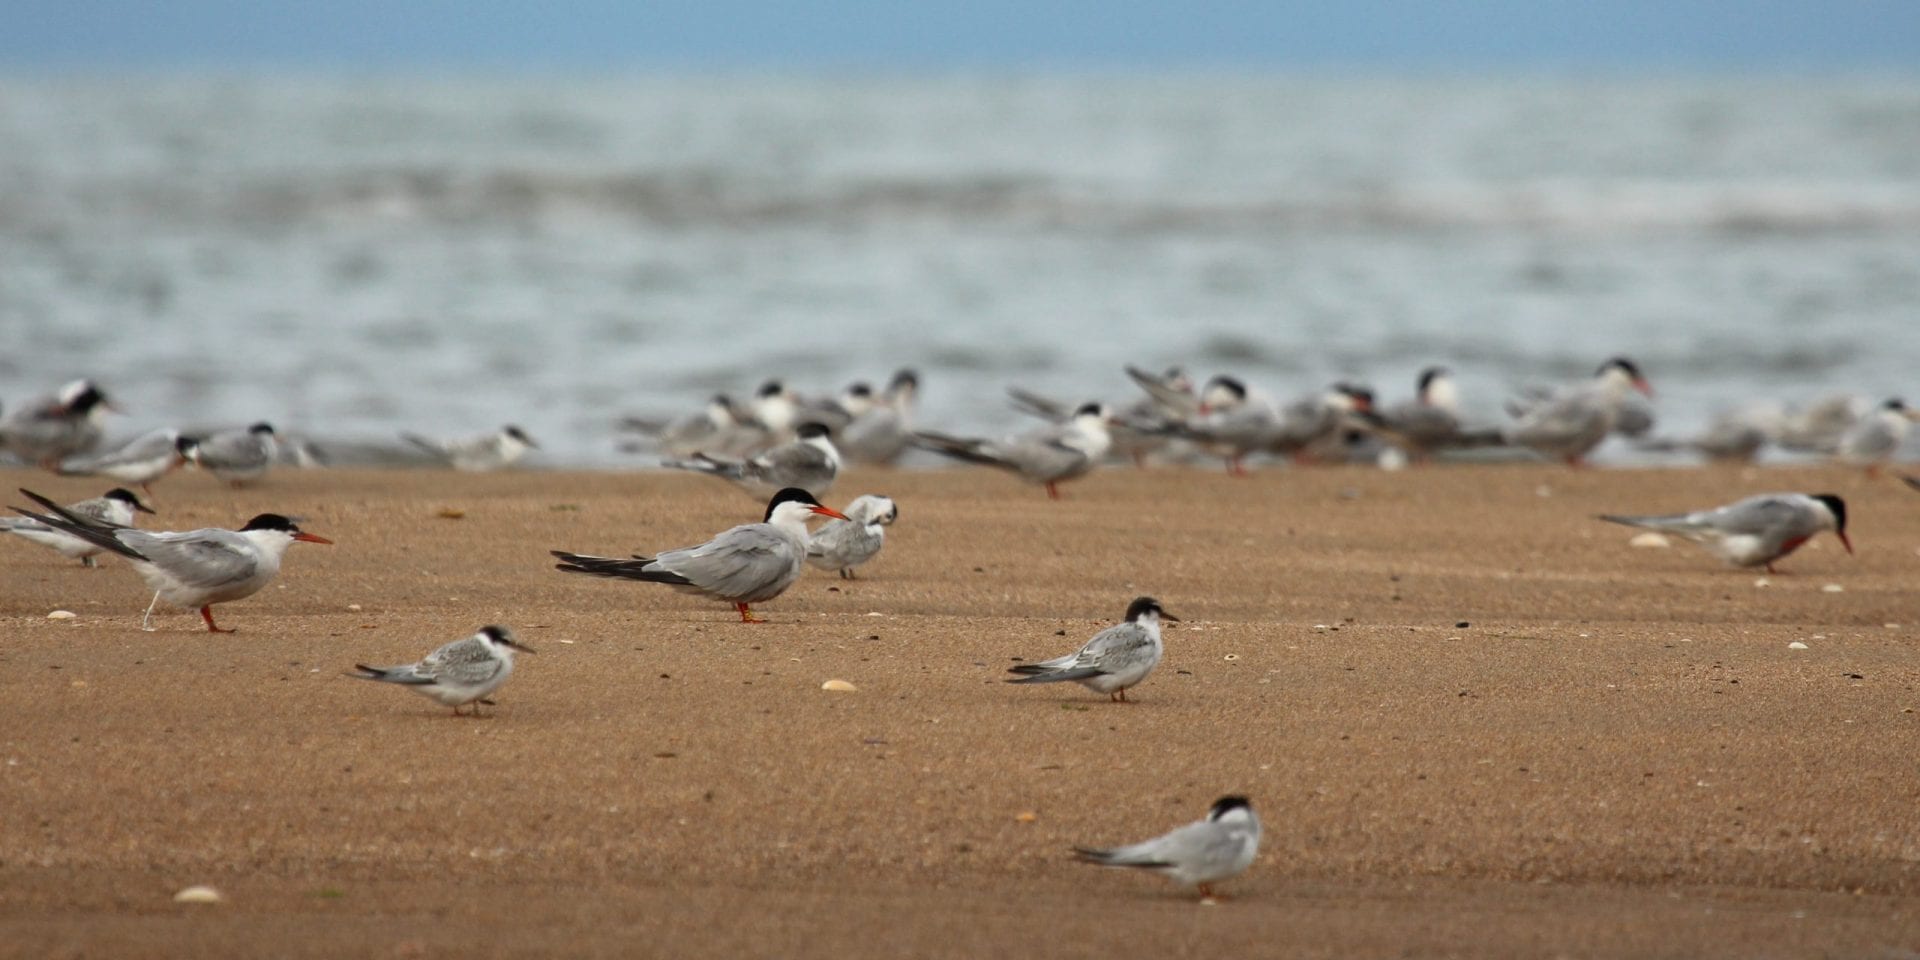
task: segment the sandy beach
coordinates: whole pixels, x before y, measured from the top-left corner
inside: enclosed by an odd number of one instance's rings
[[[848,474],[824,500],[886,492],[902,511],[884,553],[851,582],[815,570],[744,626],[729,607],[659,588],[555,573],[548,549],[617,554],[686,545],[760,514],[761,505],[709,478],[646,473],[283,472],[237,492],[201,475],[172,476],[156,487],[157,527],[236,526],[262,510],[293,514],[335,546],[296,545],[274,586],[215,612],[234,635],[208,635],[195,615],[170,610],[142,633],[145,585],[116,558],[91,571],[18,538],[0,538],[0,955],[25,957],[924,956],[1914,956],[1920,949],[1920,604],[1920,496],[1894,480],[1833,469],[1584,470],[1511,465],[1404,470],[1276,469],[1237,479],[1212,471],[1111,469],[1067,487],[1063,502],[988,470]],[[1638,548],[1596,512],[1673,512],[1773,490],[1840,493],[1850,502],[1856,557],[1822,535],[1773,575],[1726,568],[1692,547]],[[1259,861],[1206,906],[1158,876],[1074,864],[1069,845],[1136,841],[1196,818],[1227,793],[1249,795],[1267,830]],[[488,623],[509,624],[532,646],[489,719],[466,719],[405,690],[343,678],[354,663],[403,663]],[[1144,593],[1172,611],[1166,663],[1121,705],[1073,685],[1004,685],[1008,665],[1070,651]],[[105,483],[11,470],[0,481],[67,501],[101,493]],[[190,883],[219,888],[216,906],[171,902]]]

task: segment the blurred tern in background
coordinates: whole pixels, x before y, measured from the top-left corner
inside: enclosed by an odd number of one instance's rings
[[[57,470],[60,461],[68,457],[89,452],[98,445],[102,435],[101,418],[115,409],[102,390],[90,380],[83,379],[64,384],[56,394],[29,399],[0,417],[0,450],[48,470]]]
[[[275,459],[276,437],[274,428],[266,422],[258,422],[243,430],[225,430],[200,438],[182,437],[179,442],[182,454],[196,466],[237,488],[266,474]]]
[[[1059,499],[1058,483],[1086,475],[1105,457],[1112,443],[1108,428],[1113,416],[1103,404],[1091,403],[1080,406],[1068,422],[998,441],[979,438],[961,438],[933,431],[918,431],[914,434],[916,445],[955,459],[991,466],[1017,474],[1028,481],[1043,485],[1051,499]]]
[[[822,493],[831,488],[841,468],[841,458],[825,425],[810,422],[800,425],[793,441],[740,461],[723,460],[701,454],[685,460],[665,460],[662,467],[692,471],[729,481],[756,498],[766,496],[783,488],[796,487]]]
[[[1232,795],[1216,800],[1205,819],[1189,824],[1159,837],[1127,846],[1106,849],[1075,847],[1074,851],[1081,860],[1105,866],[1130,867],[1157,871],[1180,885],[1196,887],[1203,897],[1213,897],[1212,884],[1241,874],[1255,861],[1263,829],[1246,798]]]
[[[1652,389],[1636,365],[1626,358],[1615,357],[1602,365],[1590,381],[1562,389],[1537,402],[1509,404],[1509,410],[1517,419],[1501,431],[1507,443],[1532,450],[1545,458],[1562,460],[1573,466],[1583,466],[1584,458],[1614,430],[1621,406],[1629,390],[1637,390],[1651,398]]]
[[[85,567],[91,568],[97,565],[93,558],[108,549],[90,540],[55,528],[39,520],[26,517],[0,519],[0,532],[8,532],[55,550],[70,559],[79,559]],[[153,510],[126,488],[114,488],[102,496],[67,505],[65,511],[96,525],[110,528],[134,526],[137,511],[152,514]]]
[[[163,428],[145,434],[110,452],[67,458],[58,465],[58,472],[64,475],[87,476],[103,476],[123,483],[136,484],[151,496],[151,484],[186,462],[178,446],[179,436],[178,430]]]
[[[538,444],[518,426],[508,425],[495,432],[460,439],[434,440],[410,433],[401,433],[403,439],[442,460],[457,470],[468,472],[485,472],[509,466],[521,459],[529,450],[538,448]]]

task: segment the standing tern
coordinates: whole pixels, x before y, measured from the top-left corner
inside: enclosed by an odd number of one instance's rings
[[[896,372],[888,386],[865,411],[855,415],[840,434],[840,447],[848,459],[856,463],[877,464],[892,464],[910,447],[912,422],[919,384],[917,373],[910,369],[903,369]]]
[[[286,550],[295,540],[330,545],[330,540],[301,530],[292,520],[277,514],[258,514],[239,530],[208,528],[186,532],[150,532],[93,522],[23,488],[20,492],[51,512],[43,516],[15,506],[15,511],[52,527],[89,541],[130,560],[134,568],[156,592],[142,623],[142,629],[151,631],[150,618],[155,605],[162,599],[179,608],[198,609],[210,632],[230,633],[214,624],[211,605],[242,599],[260,591],[277,573]]]
[[[1835,454],[1841,462],[1856,466],[1864,466],[1870,474],[1877,474],[1881,466],[1895,455],[1909,431],[1916,412],[1908,408],[1900,398],[1891,398],[1847,429],[1838,438]]]
[[[816,514],[846,520],[846,515],[820,504],[811,493],[795,487],[781,490],[770,499],[762,522],[731,527],[704,544],[667,551],[654,557],[610,558],[551,551],[562,562],[555,567],[564,572],[668,584],[679,590],[733,603],[743,622],[766,622],[754,616],[749,605],[778,597],[801,575],[807,551],[807,520]]]
[[[1214,802],[1205,819],[1178,828],[1160,837],[1130,845],[1106,849],[1073,847],[1080,860],[1100,865],[1141,868],[1161,873],[1182,886],[1195,886],[1203,897],[1214,897],[1211,884],[1242,874],[1256,860],[1262,827],[1245,796],[1225,796]]]
[[[151,496],[151,484],[186,462],[179,446],[178,430],[163,428],[137,437],[115,450],[95,455],[70,457],[60,462],[57,471],[63,475],[102,476],[124,483],[137,484]]]
[[[914,434],[916,445],[955,459],[992,466],[1018,474],[1030,482],[1042,484],[1051,499],[1060,499],[1057,484],[1086,475],[1104,458],[1112,443],[1108,427],[1112,420],[1111,412],[1102,404],[1088,403],[1078,408],[1067,422],[999,441],[976,438],[963,438],[932,431],[918,431]]]
[[[1841,497],[1831,494],[1776,493],[1750,497],[1725,506],[1682,514],[1651,516],[1600,515],[1601,520],[1668,533],[1692,541],[1730,565],[1745,567],[1764,566],[1768,573],[1775,573],[1773,563],[1788,555],[1819,532],[1830,530],[1837,535],[1850,555],[1854,552],[1846,532],[1847,510]]]
[[[1525,447],[1541,455],[1576,466],[1614,430],[1628,390],[1637,390],[1651,398],[1652,389],[1635,364],[1626,358],[1616,357],[1603,364],[1590,381],[1557,392],[1532,405],[1510,407],[1517,419],[1503,429],[1503,438],[1511,445]]]
[[[667,460],[662,462],[663,467],[693,471],[729,481],[757,498],[785,488],[796,487],[825,493],[833,485],[841,465],[840,455],[832,441],[829,428],[821,424],[810,422],[799,426],[794,440],[744,460],[735,461],[723,460],[701,454],[686,460]]]
[[[829,520],[809,537],[806,562],[820,569],[838,572],[842,579],[855,579],[852,569],[875,557],[884,546],[886,527],[897,520],[898,508],[890,498],[879,495],[863,495],[851,502],[845,511],[846,520]]]
[[[1157,600],[1142,595],[1127,607],[1125,622],[1100,631],[1076,652],[1040,662],[1015,666],[1007,672],[1024,675],[1005,682],[1022,684],[1072,681],[1109,696],[1110,701],[1127,702],[1126,689],[1142,682],[1163,659],[1163,647],[1160,623],[1164,621],[1178,622],[1179,618],[1165,612]]]
[[[83,566],[91,568],[97,565],[93,558],[107,549],[92,541],[60,530],[34,519],[20,517],[0,520],[0,531],[12,533],[25,539],[52,548],[67,558],[81,560]],[[131,527],[136,519],[136,511],[154,514],[153,510],[139,500],[137,496],[125,488],[115,488],[100,496],[65,506],[66,511],[92,524],[107,527]]]
[[[538,449],[538,444],[518,426],[507,425],[492,433],[456,439],[435,440],[409,433],[400,434],[403,439],[437,457],[457,470],[468,472],[485,472],[509,466],[519,460],[531,449]]]
[[[32,398],[0,418],[0,449],[46,469],[56,470],[61,459],[90,451],[99,443],[102,432],[100,419],[114,409],[104,392],[90,380],[82,379],[67,383],[53,395]]]
[[[181,438],[182,452],[193,464],[236,487],[264,476],[273,463],[276,447],[276,435],[271,423],[258,422],[242,430],[221,431],[202,438]]]
[[[481,717],[481,704],[493,705],[486,697],[505,683],[514,670],[514,651],[532,654],[536,651],[519,643],[511,630],[505,626],[487,625],[471,636],[445,644],[416,663],[389,667],[376,667],[356,663],[359,673],[346,675],[360,679],[401,685],[452,708],[454,716],[459,716],[462,705],[473,704],[472,716]]]

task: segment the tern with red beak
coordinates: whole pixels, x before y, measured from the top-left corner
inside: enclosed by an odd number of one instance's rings
[[[1654,516],[1600,515],[1601,520],[1668,533],[1692,541],[1729,564],[1743,567],[1764,566],[1768,573],[1774,573],[1773,563],[1787,556],[1819,532],[1834,531],[1850,554],[1854,551],[1846,532],[1847,508],[1841,497],[1831,494],[1774,493],[1750,497],[1722,507],[1682,514]]]
[[[151,532],[93,521],[24,488],[20,492],[50,512],[42,515],[15,506],[16,512],[125,557],[155,592],[141,627],[150,631],[153,607],[162,599],[182,609],[198,609],[210,632],[230,633],[215,624],[210,606],[251,596],[266,586],[278,572],[286,550],[295,540],[330,545],[330,540],[301,530],[293,521],[279,514],[260,514],[238,530],[208,528],[185,532]]]
[[[742,622],[766,622],[752,613],[751,604],[773,599],[787,590],[801,575],[807,554],[808,520],[817,515],[846,520],[846,515],[823,505],[808,491],[792,487],[781,490],[770,499],[762,522],[735,526],[699,545],[664,552],[654,557],[611,558],[552,551],[562,562],[555,567],[564,572],[668,584],[680,590],[734,604]]]

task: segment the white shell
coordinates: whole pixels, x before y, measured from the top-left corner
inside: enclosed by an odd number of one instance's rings
[[[1672,544],[1670,539],[1661,533],[1648,531],[1633,536],[1629,541],[1630,546],[1638,548],[1670,548]]]
[[[1808,649],[1808,645],[1801,641],[1793,641],[1788,644],[1788,649],[1801,650]]]
[[[174,902],[183,903],[218,903],[224,901],[222,896],[214,887],[203,885],[193,885],[178,891],[173,898]]]
[[[71,611],[61,609],[50,612],[47,616],[48,620],[72,620],[77,618],[77,614]]]
[[[858,689],[850,682],[838,679],[830,679],[822,684],[821,689],[828,691],[839,692],[854,692]]]

